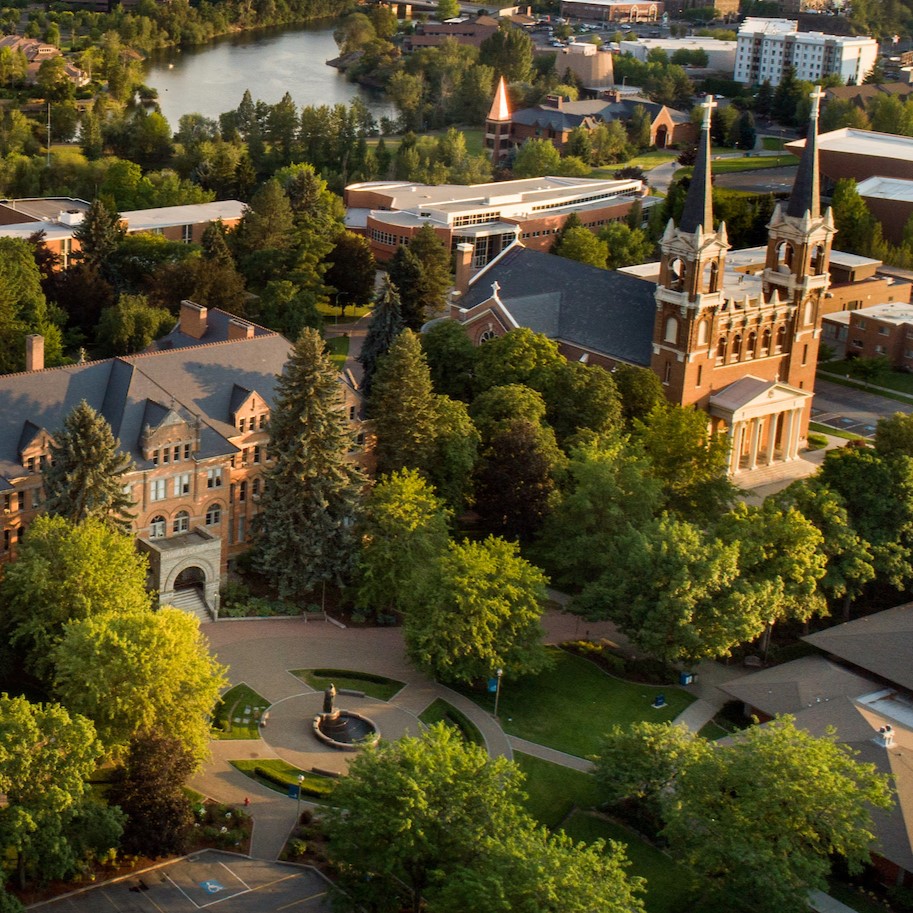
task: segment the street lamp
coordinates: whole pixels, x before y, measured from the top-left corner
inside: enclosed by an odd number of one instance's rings
[[[297,795],[296,818],[296,828],[300,822],[300,813],[301,791],[303,782],[305,778],[303,774],[299,774],[297,778],[298,786]]]
[[[498,714],[498,709],[501,686],[501,681],[503,674],[503,669],[499,667],[496,671],[497,682],[496,687],[496,694],[494,708],[494,716],[497,720]]]

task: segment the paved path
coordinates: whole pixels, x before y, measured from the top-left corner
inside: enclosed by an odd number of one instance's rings
[[[913,413],[913,402],[907,403],[891,399],[874,392],[862,391],[829,382],[820,376],[816,379],[815,394],[812,412],[812,421],[824,424],[867,437],[873,437],[878,419],[891,416],[898,412]]]
[[[594,768],[591,762],[573,755],[528,741],[515,736],[509,736],[508,740],[512,748],[516,751],[569,768],[585,772],[591,772]]]

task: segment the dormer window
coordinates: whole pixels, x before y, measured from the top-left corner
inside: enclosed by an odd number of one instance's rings
[[[246,419],[242,417],[239,420],[238,426],[241,433],[245,432],[246,428]]]

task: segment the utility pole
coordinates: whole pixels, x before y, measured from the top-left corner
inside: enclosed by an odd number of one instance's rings
[[[47,143],[46,166],[48,168],[50,167],[51,147],[51,103],[47,102]]]

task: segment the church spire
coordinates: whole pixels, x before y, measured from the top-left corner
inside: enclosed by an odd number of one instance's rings
[[[505,81],[502,75],[488,117],[488,121],[494,121],[501,122],[510,120],[511,116],[509,108]]]
[[[810,97],[812,101],[809,127],[805,145],[786,210],[788,216],[802,218],[808,213],[812,219],[820,217],[820,187],[818,157],[818,121],[820,100],[825,96],[820,86],[816,86]]]
[[[710,126],[712,109],[718,105],[709,94],[702,105],[704,113],[698,150],[692,181],[688,190],[682,215],[679,226],[680,231],[694,233],[700,227],[703,232],[713,232],[711,173],[711,149]]]

